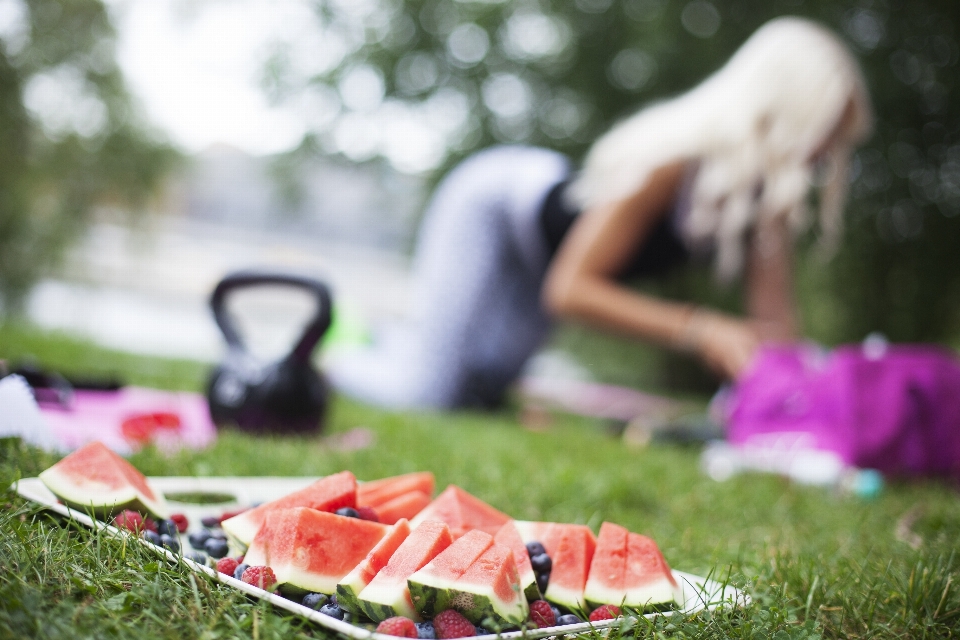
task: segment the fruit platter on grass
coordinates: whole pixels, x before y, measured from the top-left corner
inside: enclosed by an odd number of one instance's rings
[[[91,527],[107,527],[118,535],[136,536],[172,561],[350,637],[367,638],[374,634],[428,639],[498,635],[505,638],[576,634],[630,623],[638,616],[747,604],[746,596],[732,587],[670,569],[654,540],[605,521],[597,534],[583,524],[518,521],[453,484],[433,499],[434,477],[425,471],[361,483],[348,470],[318,479],[242,478],[146,478],[128,462],[97,442],[72,453],[37,477],[18,481],[19,494]]]

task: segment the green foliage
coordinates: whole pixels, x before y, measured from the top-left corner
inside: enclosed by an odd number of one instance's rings
[[[114,30],[101,0],[24,0],[7,3],[7,9],[20,8],[23,19],[6,39],[0,39],[0,138],[4,151],[0,171],[0,310],[15,311],[33,281],[58,257],[65,245],[79,234],[95,206],[115,203],[139,208],[178,155],[139,122],[114,57]]]
[[[343,36],[347,54],[337,66],[310,79],[313,84],[334,87],[358,66],[371,65],[383,78],[388,99],[411,105],[424,104],[444,93],[460,95],[469,107],[468,122],[453,140],[441,171],[477,149],[499,142],[520,142],[548,146],[580,158],[593,139],[617,120],[643,105],[685,91],[719,67],[756,28],[773,17],[793,13],[818,20],[842,36],[859,58],[868,80],[879,118],[875,136],[857,156],[846,239],[836,258],[826,265],[808,250],[801,257],[801,291],[807,334],[830,343],[859,340],[871,331],[884,331],[892,340],[956,341],[960,324],[960,136],[960,101],[956,96],[960,48],[960,3],[930,0],[544,0],[372,0],[359,6],[334,0],[315,0],[320,38]],[[279,100],[298,91],[281,56],[272,58],[267,75],[271,95]],[[697,286],[684,286],[675,292],[698,297]]]

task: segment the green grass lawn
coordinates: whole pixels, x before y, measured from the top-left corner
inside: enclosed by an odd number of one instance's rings
[[[697,450],[660,446],[637,450],[625,447],[597,422],[558,416],[546,432],[531,432],[521,427],[514,409],[492,414],[393,414],[341,400],[334,403],[327,436],[364,426],[377,436],[373,447],[348,453],[329,446],[330,438],[258,438],[225,432],[209,450],[165,456],[153,450],[139,452],[131,461],[148,475],[321,475],[347,468],[364,480],[415,470],[433,470],[440,488],[454,482],[516,518],[585,523],[596,529],[606,519],[656,538],[672,568],[721,577],[748,591],[755,603],[745,609],[644,623],[613,635],[626,637],[781,638],[960,638],[960,500],[955,489],[936,483],[890,484],[876,500],[865,501],[821,489],[796,486],[774,477],[747,474],[719,485],[699,473]],[[212,581],[164,564],[148,551],[55,519],[8,491],[0,508],[0,637],[279,638],[330,636],[321,628],[245,598]],[[199,389],[206,369],[199,364],[111,353],[82,342],[20,326],[0,326],[0,358],[15,362],[31,354],[39,364],[66,372],[115,373],[128,381],[168,388]],[[9,442],[0,446],[0,482],[5,488],[17,477],[33,476],[57,460],[53,456]]]

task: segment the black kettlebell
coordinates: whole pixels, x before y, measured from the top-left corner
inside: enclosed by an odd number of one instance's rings
[[[289,274],[240,271],[226,276],[214,289],[210,301],[214,317],[228,344],[228,352],[223,362],[212,371],[207,390],[211,417],[218,426],[235,426],[242,430],[259,433],[304,433],[321,431],[329,397],[329,388],[321,374],[310,364],[311,353],[331,324],[331,297],[328,289],[323,283],[309,278]],[[262,285],[281,285],[304,289],[316,296],[317,306],[315,313],[288,355],[277,362],[261,363],[246,349],[225,308],[226,295],[238,289]]]

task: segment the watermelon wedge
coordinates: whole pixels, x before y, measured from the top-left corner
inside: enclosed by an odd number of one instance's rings
[[[493,537],[482,531],[474,530],[462,536],[423,567],[411,575],[407,580],[413,606],[422,617],[432,618],[434,614],[452,607],[451,602],[453,590],[456,582],[487,549],[495,543]]]
[[[499,628],[520,626],[530,615],[527,601],[522,591],[513,552],[510,548],[494,543],[456,582],[449,596],[452,607],[459,611],[469,620],[475,624],[491,624]]]
[[[97,518],[108,518],[117,512],[127,509],[149,514],[157,518],[167,518],[169,514],[165,499],[161,492],[151,487],[146,477],[127,461],[100,442],[92,442],[70,454],[40,474],[39,477],[47,488],[69,507],[82,511],[92,511]]]
[[[362,483],[357,488],[357,506],[377,507],[404,494],[414,491],[418,491],[428,496],[432,496],[435,486],[434,474],[430,472],[415,472]]]
[[[434,520],[444,522],[448,525],[454,538],[458,538],[469,531],[477,529],[493,535],[508,521],[510,517],[455,485],[450,485],[411,521],[411,525],[415,526],[427,520]]]
[[[264,565],[272,568],[280,588],[285,594],[299,594],[306,592],[334,593],[339,582],[356,567],[388,532],[389,527],[377,523],[302,507],[275,509],[267,512],[263,523],[245,555],[244,562],[251,566]]]
[[[250,544],[267,515],[270,511],[298,507],[306,507],[321,511],[332,512],[343,507],[355,507],[357,486],[355,476],[348,470],[322,478],[303,489],[244,512],[221,523],[222,528],[237,542],[244,547]]]
[[[543,544],[552,560],[552,570],[544,599],[573,611],[583,611],[585,607],[584,591],[596,545],[596,538],[590,529],[584,525],[517,521],[516,526],[524,542],[538,541]]]
[[[494,542],[510,548],[513,552],[517,567],[521,587],[527,600],[532,602],[542,597],[536,581],[536,576],[530,562],[530,558],[527,552],[525,544],[513,520],[503,525],[494,537]]]
[[[587,603],[594,608],[603,604],[624,605],[640,609],[662,610],[682,602],[682,594],[679,586],[655,542],[646,536],[630,532],[621,526],[605,521],[601,527],[596,549],[584,593]]]
[[[358,598],[359,594],[386,564],[405,539],[409,536],[410,528],[407,519],[400,519],[358,565],[337,584],[336,590],[338,604],[344,609],[355,615],[359,615],[361,611]]]
[[[451,544],[453,540],[446,524],[434,521],[428,521],[417,526],[401,544],[388,562],[359,594],[359,605],[364,614],[376,623],[394,616],[403,616],[416,620],[420,619],[413,605],[407,582],[408,577],[425,565]]]
[[[380,522],[387,524],[391,524],[402,518],[412,519],[431,502],[430,496],[417,489],[400,495],[374,507]]]

